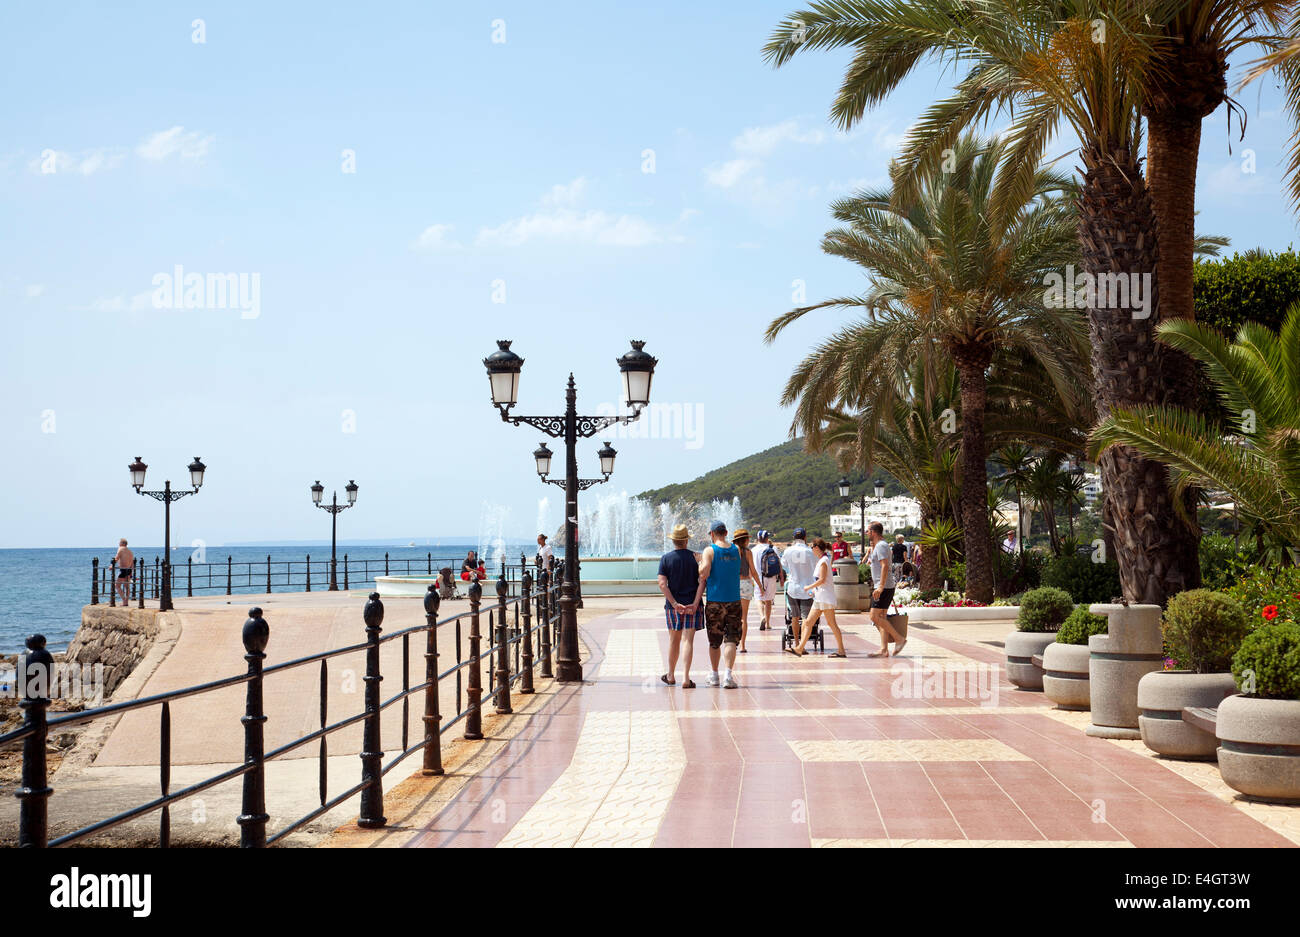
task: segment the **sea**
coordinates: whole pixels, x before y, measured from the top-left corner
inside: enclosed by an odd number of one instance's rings
[[[82,607],[91,602],[92,560],[96,556],[106,568],[117,547],[100,548],[0,549],[0,654],[21,653],[28,635],[43,634],[51,651],[65,650],[80,625]],[[329,543],[282,546],[252,545],[206,548],[206,562],[221,565],[213,571],[213,589],[195,589],[195,596],[225,594],[225,564],[228,556],[234,567],[232,594],[265,593],[265,566],[268,554],[272,560],[273,581],[282,580],[284,567],[275,565],[291,560],[300,565],[311,555],[313,592],[328,587]],[[457,569],[469,549],[479,550],[488,560],[489,575],[498,572],[493,549],[482,550],[480,544],[422,539],[415,544],[339,544],[338,552],[340,588],[344,552],[353,564],[360,560],[382,561],[388,553],[391,574],[403,573],[406,559],[411,561],[412,574],[425,574],[428,554],[433,554],[434,569],[451,564]],[[186,561],[193,552],[191,547],[173,549],[172,561],[176,569],[174,598],[184,598]],[[532,543],[508,542],[504,548],[510,563],[517,563],[521,551],[531,558],[536,548]],[[151,568],[163,552],[161,547],[133,547],[138,562]],[[263,571],[250,585],[241,583],[243,563],[260,564]],[[354,590],[365,587],[353,575],[348,585]],[[302,577],[302,565],[295,566],[295,582]],[[146,607],[156,607],[156,601],[147,595]],[[372,576],[380,571],[371,563]]]

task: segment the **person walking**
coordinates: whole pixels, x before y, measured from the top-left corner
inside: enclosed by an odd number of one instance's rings
[[[544,533],[537,536],[537,553],[538,567],[550,573],[553,566],[554,560],[554,555],[553,550],[547,542],[547,537]]]
[[[883,525],[879,522],[873,522],[867,527],[871,545],[869,554],[873,588],[869,616],[880,632],[881,650],[867,656],[880,657],[889,655],[888,645],[891,638],[895,643],[894,657],[901,652],[907,641],[893,629],[888,620],[888,609],[893,599],[896,585],[896,571],[892,563],[892,550],[883,537]]]
[[[815,577],[810,590],[812,594],[812,608],[810,616],[805,620],[798,644],[788,650],[797,656],[804,656],[806,644],[818,619],[824,617],[836,640],[837,651],[827,656],[834,658],[846,658],[842,635],[836,620],[836,602],[832,574],[831,547],[823,538],[816,538],[810,548],[816,558]]]
[[[708,597],[705,609],[710,658],[712,669],[707,682],[708,686],[719,686],[719,662],[723,664],[721,684],[725,689],[734,689],[739,685],[734,681],[733,667],[741,632],[740,574],[741,568],[740,550],[727,540],[726,524],[716,519],[710,526],[711,544],[703,550],[699,563],[699,583],[696,594],[696,605],[702,596]]]
[[[665,615],[670,638],[667,673],[661,675],[661,681],[670,686],[675,685],[676,665],[680,654],[683,665],[683,689],[695,688],[696,684],[689,678],[693,656],[694,633],[705,627],[705,617],[698,603],[699,569],[696,554],[688,549],[689,533],[685,524],[677,524],[670,534],[674,549],[661,557],[658,572],[658,585],[665,598]]]
[[[118,571],[114,586],[124,607],[129,604],[130,586],[133,579],[134,563],[135,559],[133,552],[128,547],[128,540],[121,538],[114,559]]]
[[[758,576],[757,596],[761,604],[761,616],[760,631],[768,630],[770,626],[770,617],[777,587],[784,582],[784,575],[781,565],[781,559],[770,539],[770,533],[765,529],[759,529],[756,535],[758,541],[753,547],[751,553]]]
[[[809,588],[815,580],[815,568],[816,558],[806,542],[806,530],[802,527],[794,529],[792,542],[780,558],[784,573],[786,603],[792,619],[792,634],[797,638],[801,633],[801,624],[812,612],[812,594]]]
[[[747,634],[749,608],[756,591],[756,587],[761,587],[756,564],[749,547],[749,532],[744,527],[734,532],[732,540],[739,552],[741,563],[740,577],[741,631],[738,653],[748,653],[745,645]]]

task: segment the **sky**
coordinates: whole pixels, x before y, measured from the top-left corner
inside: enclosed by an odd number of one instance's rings
[[[637,338],[659,359],[652,394],[657,409],[635,430],[579,443],[581,472],[593,476],[602,439],[620,452],[607,494],[680,482],[788,439],[790,413],[778,404],[790,368],[843,319],[834,313],[808,317],[769,346],[761,338],[768,321],[793,306],[862,290],[862,272],[819,251],[831,200],[881,182],[908,124],[953,81],[936,67],[921,71],[847,134],[826,120],[848,53],[809,53],[774,71],[760,56],[767,35],[795,4],[784,2],[553,3],[215,4],[9,4],[0,9],[0,74],[8,94],[0,118],[0,395],[0,437],[11,441],[0,464],[0,548],[160,543],[161,506],[132,492],[126,467],[137,454],[150,466],[148,488],[183,484],[194,455],[209,465],[204,490],[173,507],[173,544],[328,538],[328,515],[311,508],[309,486],[319,478],[329,493],[356,479],[359,503],[339,519],[343,538],[479,536],[488,523],[520,539],[560,524],[560,489],[539,484],[530,457],[542,434],[502,423],[491,404],[482,359],[504,338],[525,358],[517,413],[559,414],[569,372],[576,376],[580,413],[613,413],[621,385],[615,359]],[[1235,248],[1285,249],[1296,235],[1281,183],[1288,132],[1277,90],[1266,80],[1234,94],[1248,118],[1244,141],[1221,109],[1203,125],[1197,231],[1229,235]]]

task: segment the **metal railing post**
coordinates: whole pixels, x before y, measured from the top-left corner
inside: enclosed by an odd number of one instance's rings
[[[437,615],[441,600],[436,585],[429,585],[424,601],[427,629],[425,659],[426,663],[425,678],[425,712],[423,718],[425,729],[425,746],[423,754],[422,774],[426,776],[442,775],[444,771],[441,758],[440,741],[440,723],[441,719],[438,694],[439,690],[438,684]]]
[[[532,612],[531,605],[533,580],[530,572],[524,565],[521,581],[521,602],[523,618],[522,649],[522,661],[520,683],[520,694],[534,694],[533,675]]]
[[[95,605],[99,604],[99,582],[100,574],[98,557],[92,558],[92,586],[91,605]]]
[[[349,588],[348,556],[345,552],[343,569],[344,573],[344,583],[343,588],[346,592]]]
[[[193,597],[192,584],[192,556],[187,558],[187,597]]]
[[[115,558],[110,561],[109,574],[110,579],[108,584],[110,601],[109,602],[110,607],[116,607],[117,588],[116,590],[117,574],[116,561]]]
[[[271,557],[268,553],[267,557],[266,574],[266,594],[272,594],[271,571]]]
[[[511,646],[507,621],[507,598],[508,586],[503,569],[497,582],[498,608],[496,638],[498,647],[496,677],[497,690],[495,711],[499,714],[509,714],[513,712],[510,695],[510,669],[509,654]]]
[[[131,579],[136,586],[136,594],[138,601],[138,608],[143,610],[145,599],[145,578],[140,573],[140,568],[141,564],[137,562],[133,566]],[[148,569],[147,563],[144,568],[144,574],[147,575]]]
[[[384,607],[377,592],[371,592],[363,613],[367,635],[365,687],[365,720],[363,725],[362,782],[366,785],[361,792],[361,811],[357,823],[362,828],[377,828],[385,825],[382,780],[381,708],[380,688],[381,681],[379,637],[384,616]]]
[[[384,558],[384,574],[386,577],[390,575],[389,568],[389,554],[386,550]]]
[[[260,607],[252,607],[243,628],[242,639],[246,651],[247,671],[250,678],[246,685],[246,712],[241,721],[244,727],[245,746],[244,763],[252,766],[243,776],[242,809],[237,821],[241,829],[241,847],[248,848],[266,846],[266,826],[269,819],[265,806],[264,726],[267,718],[263,710],[263,662],[269,637],[269,626]]]
[[[24,713],[24,728],[31,732],[24,740],[21,783],[15,794],[20,803],[19,826],[19,847],[45,848],[48,840],[48,799],[53,790],[48,785],[46,753],[47,747],[47,713],[53,670],[53,656],[45,649],[46,637],[36,633],[26,639],[27,652],[19,660],[21,671],[14,676],[22,682],[23,698],[19,705]]]
[[[480,618],[481,586],[476,578],[468,589],[471,613],[471,620],[469,638],[469,658],[470,668],[466,688],[466,701],[467,713],[464,737],[469,740],[478,740],[483,738],[481,723],[481,702],[482,692],[480,658],[481,651]]]
[[[541,675],[547,678],[553,677],[551,647],[550,622],[551,618],[550,597],[550,586],[551,576],[550,571],[543,567],[539,574],[540,655],[542,660]]]
[[[226,595],[232,595],[232,559],[230,555],[228,555],[227,564],[227,572]]]
[[[307,553],[306,558],[305,587],[305,592],[311,592],[310,567],[310,555]]]

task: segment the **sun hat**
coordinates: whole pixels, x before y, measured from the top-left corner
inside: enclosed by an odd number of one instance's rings
[[[687,526],[679,523],[671,530],[670,539],[675,542],[689,540],[689,532]]]
[[[710,533],[727,533],[727,526],[722,520],[714,520],[710,526]]]
[[[747,529],[743,527],[732,533],[732,540],[749,539],[749,533]]]

